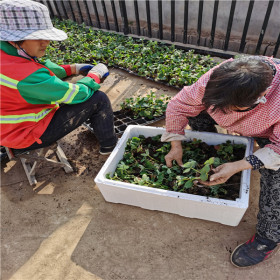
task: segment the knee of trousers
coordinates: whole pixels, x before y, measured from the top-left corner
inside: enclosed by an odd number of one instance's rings
[[[107,109],[111,111],[112,109],[110,100],[106,94],[104,92],[100,91],[96,91],[91,97],[89,100],[89,101],[92,105],[93,108],[95,108],[95,110],[103,110],[103,109],[107,110]]]
[[[261,175],[261,183],[264,182],[272,186],[275,186],[273,185],[280,187],[280,170],[273,170],[264,168],[260,168],[259,171]]]

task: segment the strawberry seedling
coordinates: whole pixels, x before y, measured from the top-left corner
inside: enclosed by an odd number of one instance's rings
[[[200,181],[207,181],[212,173],[212,169],[226,162],[239,160],[243,158],[245,151],[245,146],[228,141],[218,146],[209,145],[198,139],[194,139],[191,141],[182,143],[183,149],[183,162],[186,162],[182,167],[177,165],[174,160],[172,168],[168,168],[165,163],[165,155],[170,151],[170,143],[162,143],[160,140],[161,135],[151,137],[147,137],[141,136],[128,139],[122,160],[118,164],[114,173],[106,175],[107,179],[115,180],[129,183],[179,192],[233,200],[239,197],[240,177],[240,173],[233,176],[224,184],[209,187],[201,185]],[[231,152],[228,147],[232,147]]]
[[[154,92],[151,92],[151,93],[145,96],[139,96],[128,98],[127,97],[123,103],[121,103],[121,108],[124,112],[125,114],[132,115],[134,119],[138,119],[136,118],[142,117],[146,118],[150,120],[156,117],[163,116],[165,113],[167,106],[168,102],[171,98],[162,94],[159,98],[156,97]]]

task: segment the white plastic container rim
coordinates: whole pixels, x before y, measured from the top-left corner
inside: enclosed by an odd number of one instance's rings
[[[196,195],[172,191],[160,189],[112,180],[105,178],[106,174],[110,173],[112,175],[116,169],[117,165],[122,158],[125,150],[126,143],[129,138],[136,137],[143,135],[146,137],[151,137],[165,133],[165,128],[134,125],[129,125],[114,149],[95,178],[95,183],[113,186],[118,188],[122,188],[161,195],[164,196],[181,198],[182,199],[191,200],[208,203],[219,205],[226,205],[241,208],[248,208],[250,179],[251,170],[246,170],[242,171],[239,198],[234,201]],[[210,145],[217,145],[225,142],[228,140],[232,141],[236,144],[244,144],[246,148],[244,157],[251,154],[253,150],[253,139],[249,137],[207,132],[200,132],[188,130],[185,130],[185,135],[191,140],[195,138],[200,139],[204,142]]]

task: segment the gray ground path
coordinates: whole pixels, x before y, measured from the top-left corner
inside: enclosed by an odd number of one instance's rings
[[[238,226],[233,227],[207,221],[187,218],[176,215],[155,211],[151,211],[126,205],[107,203],[95,185],[94,178],[107,158],[98,154],[98,145],[94,136],[86,129],[82,127],[60,140],[65,152],[75,169],[75,173],[66,174],[61,170],[53,170],[49,168],[42,168],[37,177],[39,182],[35,188],[30,187],[20,164],[16,161],[4,162],[1,167],[1,280],[24,280],[115,280],[119,279],[154,280],[179,280],[208,279],[213,280],[258,279],[274,280],[279,279],[279,252],[274,258],[252,269],[239,269],[232,266],[229,261],[230,252],[240,243],[245,241],[254,233],[255,229],[259,189],[259,175],[257,171],[252,172],[249,208]],[[119,109],[118,105],[124,98],[136,93],[147,93],[152,90],[159,94],[163,93],[171,95],[177,94],[176,90],[133,76],[119,70],[112,69],[111,74],[101,87],[109,96],[115,110]],[[156,126],[163,126],[165,122],[161,121]]]

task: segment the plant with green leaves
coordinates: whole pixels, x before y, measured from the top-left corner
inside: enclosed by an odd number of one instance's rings
[[[99,30],[94,30],[82,24],[78,24],[70,20],[62,20],[55,19],[53,22],[55,27],[65,31],[68,35],[68,39],[62,42],[52,41],[46,52],[46,57],[59,64],[80,63],[90,63],[95,65],[100,62],[112,66],[120,67],[144,77],[151,78],[156,81],[159,81],[180,88],[183,86],[192,84],[205,73],[217,64],[210,56],[203,56],[198,54],[194,54],[193,50],[187,51],[176,49],[174,45],[169,46],[156,41],[140,39],[135,39],[131,37],[111,32],[106,32]]]
[[[209,173],[212,169],[214,167],[221,165],[220,158],[215,157],[211,157],[211,158],[204,162],[204,164],[200,166],[202,168],[198,169],[195,167],[199,166],[199,163],[194,160],[191,159],[183,165],[184,171],[183,169],[184,176],[177,176],[176,178],[178,182],[178,186],[180,186],[184,184],[183,188],[186,189],[193,187],[194,183],[196,183],[199,181],[207,181],[209,177]]]
[[[228,141],[219,145],[216,145],[215,147],[217,150],[217,154],[221,157],[227,162],[232,160],[238,149],[242,148],[243,145],[242,144],[238,144],[232,145],[232,142],[228,140]]]
[[[122,110],[127,111],[127,112],[132,114],[134,119],[136,119],[140,117],[144,117],[150,119],[164,115],[167,107],[168,102],[171,98],[162,94],[160,97],[156,97],[155,93],[151,91],[151,93],[146,95],[147,96],[141,96],[139,95],[135,97],[126,98],[124,102],[120,105]]]
[[[171,147],[170,143],[164,143],[160,142],[161,135],[146,138],[142,135],[139,136],[128,139],[123,157],[113,174],[107,174],[106,178],[119,181],[179,192],[183,192],[216,197],[225,196],[231,193],[231,189],[225,184],[208,187],[201,184],[201,182],[206,181],[213,172],[212,169],[227,161],[228,155],[217,155],[217,146],[207,144],[198,139],[182,143],[183,149],[183,156],[185,164],[179,167],[174,160],[172,168],[167,167],[165,163],[165,156],[169,151]],[[240,159],[244,156],[245,150],[245,146],[231,143],[235,151],[239,151],[239,156],[234,155],[231,159],[233,161]],[[239,190],[233,194],[234,199],[239,196]],[[223,144],[229,146],[228,142]],[[229,186],[233,185],[229,182]]]

